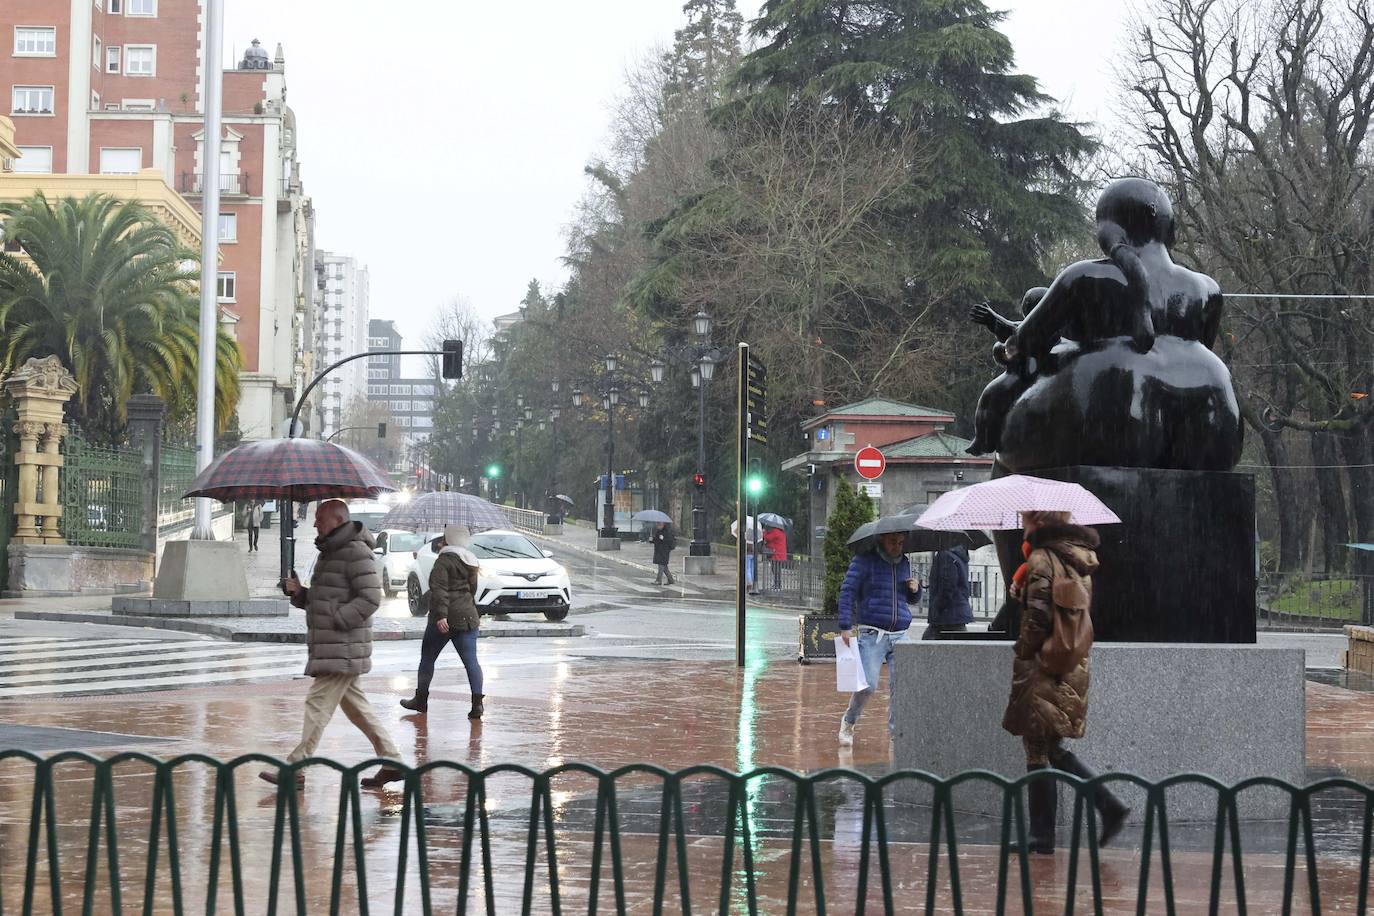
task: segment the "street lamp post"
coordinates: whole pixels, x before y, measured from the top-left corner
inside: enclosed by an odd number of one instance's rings
[[[689,364],[692,386],[698,394],[698,434],[696,471],[693,476],[692,504],[693,532],[685,569],[687,575],[708,575],[714,573],[714,559],[707,529],[707,513],[705,497],[705,427],[706,385],[713,377],[720,354],[710,341],[712,321],[708,313],[703,310],[694,315],[692,323],[696,342],[665,349],[665,356],[673,362]],[[659,359],[650,364],[653,382],[662,382],[666,374],[666,364]]]

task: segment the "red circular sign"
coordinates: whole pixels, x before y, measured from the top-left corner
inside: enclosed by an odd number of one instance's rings
[[[872,480],[879,478],[882,474],[885,468],[886,461],[882,453],[876,448],[869,446],[857,451],[854,462],[856,471],[863,479]]]

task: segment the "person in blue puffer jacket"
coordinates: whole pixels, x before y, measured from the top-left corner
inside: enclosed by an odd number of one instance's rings
[[[874,691],[883,664],[887,663],[890,683],[893,675],[892,660],[894,645],[905,638],[912,619],[910,605],[920,600],[922,592],[920,582],[913,577],[909,562],[903,552],[905,535],[901,533],[880,535],[877,549],[856,555],[851,562],[839,594],[839,625],[844,645],[849,645],[857,632],[859,654],[869,688],[852,694],[839,731],[839,741],[842,746],[852,746],[855,726]],[[890,707],[888,724],[889,736],[894,732],[894,720]]]

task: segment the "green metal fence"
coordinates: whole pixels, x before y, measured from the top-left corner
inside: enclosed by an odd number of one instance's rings
[[[750,912],[1046,912],[1044,870],[1023,853],[1027,829],[1023,787],[1033,779],[1058,778],[1070,791],[1072,817],[1052,869],[1063,895],[1053,912],[1170,912],[1265,912],[1367,912],[1374,790],[1350,779],[1326,779],[1301,788],[1267,777],[1227,786],[1195,773],[1154,782],[1113,773],[1086,782],[1049,770],[1011,781],[983,771],[942,778],[909,770],[873,777],[846,769],[804,774],[772,766],[740,774],[709,765],[674,771],[640,764],[609,771],[572,763],[541,771],[510,764],[479,769],[441,760],[406,769],[406,781],[365,806],[357,777],[379,761],[350,766],[316,758],[292,765],[256,754],[224,762],[198,754],[163,760],[131,752],[102,760],[74,751],[44,759],[25,751],[1,752],[0,865],[0,912],[84,912],[207,912],[354,912],[553,912]],[[1102,851],[1090,792],[1099,784],[1130,788],[1142,798],[1144,822],[1129,851]],[[987,834],[971,842],[956,798],[970,788],[1001,795],[1000,811]],[[1215,796],[1214,816],[1187,829],[1170,819],[1169,800],[1176,791],[1207,791]],[[1350,828],[1324,848],[1328,831],[1314,829],[1314,802],[1335,795],[1347,808]],[[1276,792],[1286,799],[1287,817],[1266,826],[1243,818],[1248,793]],[[844,791],[862,826],[822,817],[822,799]],[[279,772],[282,789],[274,797],[251,776],[261,764]],[[921,819],[894,813],[903,792],[922,795]],[[1265,859],[1271,885],[1261,894],[1250,878],[1257,859]],[[247,779],[264,789],[242,805],[235,785]],[[1256,851],[1255,829],[1277,836],[1270,852]],[[298,790],[293,774],[307,771],[310,790]],[[1124,911],[1119,897],[1132,886],[1137,896]],[[435,898],[441,888],[455,900],[440,907]]]
[[[159,484],[158,523],[159,529],[190,520],[194,515],[194,500],[183,499],[181,495],[188,490],[196,474],[196,451],[192,448],[163,445],[161,451],[161,460]]]
[[[97,446],[88,443],[78,429],[72,428],[63,440],[64,467],[61,480],[61,501],[63,506],[62,533],[68,544],[79,546],[137,548],[142,545],[143,519],[143,461],[141,452]]]

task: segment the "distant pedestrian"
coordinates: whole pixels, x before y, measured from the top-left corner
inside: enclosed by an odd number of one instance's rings
[[[370,705],[358,679],[371,670],[372,638],[371,618],[383,597],[374,552],[374,541],[361,522],[351,521],[347,505],[338,499],[321,502],[315,511],[316,545],[319,550],[309,589],[292,574],[284,585],[293,605],[306,610],[308,658],[305,674],[314,678],[305,700],[302,740],[286,759],[292,763],[314,755],[325,728],[337,708],[342,707],[347,718],[366,735],[378,756],[399,761],[401,753]],[[384,764],[374,776],[361,779],[362,786],[373,788],[405,778],[401,769]],[[258,776],[274,785],[278,783],[278,771],[264,770]],[[297,773],[297,786],[304,785],[304,773]]]
[[[787,538],[785,530],[777,527],[765,527],[763,534],[763,543],[772,574],[772,590],[781,591],[781,573],[788,559]]]
[[[427,626],[422,643],[415,695],[399,702],[402,707],[421,713],[427,712],[429,690],[434,674],[435,664],[445,645],[451,643],[457,652],[467,674],[471,696],[469,719],[480,719],[484,713],[483,673],[477,655],[480,615],[474,599],[479,579],[479,559],[467,548],[470,542],[468,529],[460,525],[447,525],[440,541],[440,550],[429,577],[429,610]]]
[[[258,550],[259,534],[263,518],[262,503],[254,500],[250,505],[246,513],[246,525],[248,536],[249,552],[254,552]]]
[[[1062,740],[1082,738],[1085,732],[1089,683],[1092,577],[1099,564],[1095,553],[1100,541],[1094,530],[1071,524],[1069,512],[1023,512],[1026,562],[1016,572],[1011,589],[1022,605],[1021,629],[1014,647],[1011,691],[1003,722],[1004,730],[1022,738],[1029,773],[1052,766],[1087,781],[1096,773],[1063,746]],[[1056,843],[1057,780],[1042,777],[1027,784],[1030,829],[1029,852],[1052,853]],[[1089,795],[1101,818],[1100,844],[1106,845],[1121,829],[1129,809],[1105,787],[1098,787]]]
[[[665,522],[657,522],[654,527],[650,540],[653,545],[653,562],[657,569],[654,585],[661,585],[665,576],[667,585],[675,585],[675,580],[670,571],[671,553],[676,545],[676,538],[675,533],[671,525]]]
[[[869,686],[864,690],[852,694],[839,731],[839,744],[852,747],[854,739],[854,728],[876,687],[882,665],[888,664],[890,693],[894,671],[892,666],[893,646],[905,638],[912,619],[909,605],[918,601],[921,595],[920,583],[913,577],[909,562],[903,552],[905,535],[899,532],[880,535],[877,549],[858,554],[852,560],[840,590],[839,603],[839,626],[845,645],[851,644],[856,628],[861,663]],[[894,732],[895,720],[890,706],[888,724],[889,737]]]
[[[928,585],[928,625],[922,636],[922,640],[938,638],[939,634],[965,631],[974,618],[969,595],[969,554],[965,545],[957,545],[936,553],[932,563]]]

